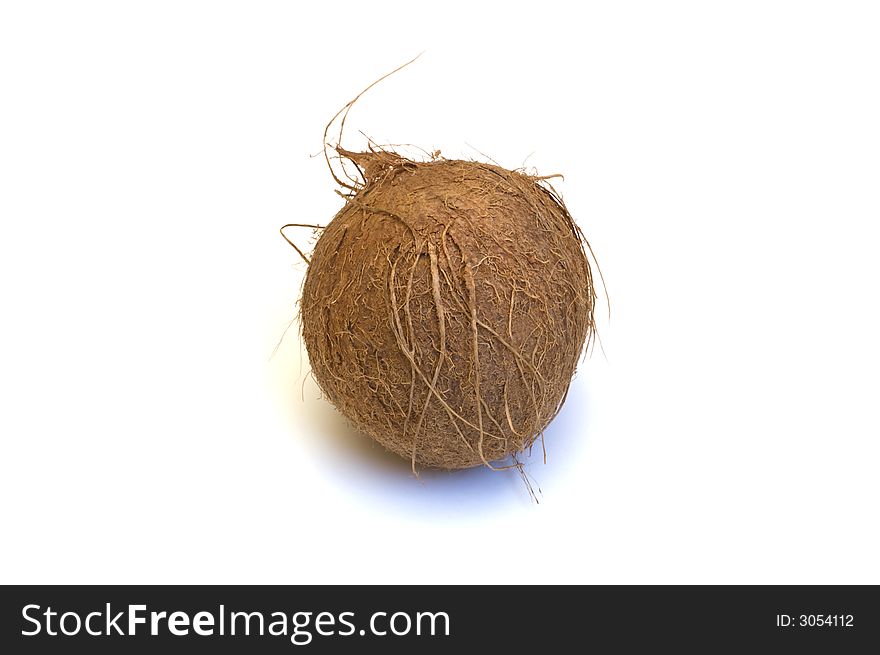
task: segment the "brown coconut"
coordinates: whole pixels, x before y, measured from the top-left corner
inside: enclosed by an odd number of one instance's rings
[[[530,447],[560,410],[582,350],[594,332],[595,292],[585,239],[558,195],[543,178],[481,162],[441,159],[417,162],[380,148],[357,154],[337,148],[339,155],[357,165],[363,179],[351,187],[344,206],[321,233],[310,260],[301,301],[302,332],[315,379],[328,400],[362,432],[416,466],[456,469],[484,465],[495,467],[518,464],[517,454]]]

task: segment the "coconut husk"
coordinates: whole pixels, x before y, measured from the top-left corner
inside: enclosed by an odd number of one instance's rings
[[[481,465],[497,468],[518,465],[517,454],[529,449],[560,410],[582,351],[594,334],[595,290],[585,238],[547,179],[487,163],[433,157],[419,162],[382,148],[352,153],[337,146],[338,155],[356,166],[359,175],[346,184],[345,204],[320,235],[310,259],[300,306],[302,331],[314,377],[326,398],[364,434],[418,466],[452,470]]]

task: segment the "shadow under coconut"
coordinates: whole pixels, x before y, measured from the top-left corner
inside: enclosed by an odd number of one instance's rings
[[[309,376],[303,400],[296,399],[298,420],[308,425],[308,432],[317,441],[329,472],[343,485],[351,488],[354,493],[380,497],[384,506],[425,518],[426,514],[459,518],[496,512],[512,505],[528,506],[533,504],[525,482],[517,470],[496,471],[483,467],[452,471],[422,469],[417,479],[412,473],[410,462],[390,452],[356,429],[321,396],[313,380]],[[544,439],[548,455],[548,466],[543,464],[543,452],[540,442],[520,457],[540,503],[541,499],[541,484],[576,467],[578,452],[583,449],[587,435],[589,407],[586,398],[586,387],[575,379],[567,403],[545,433]]]

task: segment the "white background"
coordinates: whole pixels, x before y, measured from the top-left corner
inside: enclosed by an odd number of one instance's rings
[[[0,403],[1,582],[166,582],[575,582],[880,583],[878,370],[878,224],[880,213],[880,17],[875,2],[595,3],[11,2],[0,8]],[[294,312],[305,266],[276,232],[282,222],[327,222],[341,205],[319,152],[324,123],[363,86],[425,49],[422,59],[365,95],[350,116],[347,146],[362,146],[361,129],[380,142],[408,142],[455,157],[489,155],[503,164],[566,174],[558,188],[597,251],[613,304],[600,325],[604,348],[581,366],[565,410],[547,433],[548,465],[533,456],[528,469],[544,492],[536,506],[517,477],[484,470],[412,477],[407,466],[353,432],[318,395],[294,328],[270,361],[271,351]]]

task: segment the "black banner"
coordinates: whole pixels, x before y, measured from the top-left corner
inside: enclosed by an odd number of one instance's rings
[[[405,586],[181,586],[15,586],[2,588],[2,653],[88,652],[93,653],[146,652],[178,653],[207,652],[361,652],[364,648],[386,652],[449,652],[451,648],[485,646],[542,652],[578,651],[597,646],[628,651],[654,644],[657,648],[710,652],[721,646],[748,649],[795,649],[842,653],[880,644],[880,606],[876,587],[805,586],[771,587],[691,587]]]

